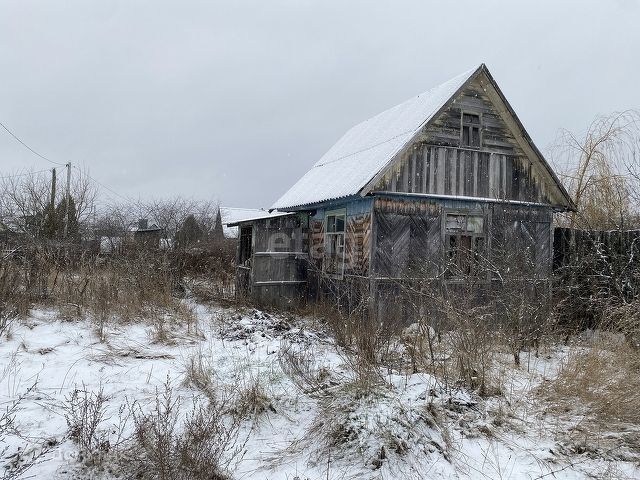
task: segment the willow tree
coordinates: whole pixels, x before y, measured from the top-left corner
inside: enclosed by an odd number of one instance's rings
[[[596,118],[583,134],[577,134],[564,129],[554,150],[554,162],[566,172],[561,176],[577,207],[577,211],[569,214],[564,223],[571,228],[582,228],[600,230],[621,230],[637,226],[637,208],[640,197],[640,156],[640,111],[628,110]]]

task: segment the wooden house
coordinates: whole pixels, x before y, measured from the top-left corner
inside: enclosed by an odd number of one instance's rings
[[[552,214],[574,208],[572,200],[524,128],[484,64],[351,128],[305,175],[271,206],[278,215],[235,222],[239,229],[238,290],[249,292],[254,299],[282,306],[308,299],[338,299],[341,304],[352,303],[354,298],[367,298],[369,312],[383,314],[401,285],[420,279],[453,286],[473,276],[478,289],[491,290],[503,281],[507,272],[517,272],[524,281],[549,282],[552,263]],[[525,274],[524,265],[532,266]]]
[[[148,219],[139,219],[136,223],[129,226],[126,237],[127,241],[132,244],[147,248],[160,248],[161,240],[163,237],[163,229],[154,223],[149,225]]]

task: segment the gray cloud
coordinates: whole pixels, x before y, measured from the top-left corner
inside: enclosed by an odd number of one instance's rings
[[[284,0],[266,1],[64,1],[0,1],[0,118],[33,147],[53,159],[87,165],[92,175],[126,196],[147,198],[179,194],[207,199],[217,198],[229,206],[269,206],[352,125],[485,61],[532,136],[542,150],[552,142],[559,127],[582,131],[596,114],[640,106],[637,84],[640,73],[640,8],[637,0],[540,2],[459,1],[447,6],[442,2],[408,1],[389,2]],[[24,167],[44,168],[48,166],[0,131],[0,169],[5,172]]]

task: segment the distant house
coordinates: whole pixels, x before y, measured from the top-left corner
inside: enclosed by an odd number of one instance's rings
[[[143,245],[147,247],[155,248],[159,248],[161,239],[163,236],[163,229],[156,224],[149,224],[148,219],[139,219],[137,223],[129,226],[127,233],[127,240],[139,245]]]
[[[371,313],[380,314],[398,294],[399,285],[422,277],[441,284],[456,284],[473,275],[477,285],[489,291],[498,284],[502,273],[517,271],[517,265],[532,264],[536,283],[550,281],[552,254],[552,214],[575,209],[571,199],[525,129],[484,64],[353,127],[283,195],[272,206],[277,215],[240,219],[228,224],[240,228],[238,254],[238,289],[247,291],[254,299],[282,306],[310,299],[332,298],[341,302],[366,295]]]

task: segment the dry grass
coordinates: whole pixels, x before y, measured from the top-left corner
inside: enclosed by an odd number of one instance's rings
[[[254,419],[264,414],[272,413],[276,413],[276,409],[271,399],[266,385],[258,375],[249,375],[244,385],[235,394],[233,410],[238,415],[243,418],[249,417]]]
[[[640,426],[640,352],[620,337],[605,333],[598,333],[584,348],[578,348],[569,358],[556,379],[552,381],[546,391],[557,408],[561,410],[574,410],[580,404],[585,411],[584,416],[591,421],[605,424],[618,423],[632,423]]]
[[[577,344],[557,377],[549,386],[547,392],[560,408],[571,409],[577,398],[586,408],[585,417],[591,422],[604,424],[617,423],[627,423],[640,426],[640,352],[638,341],[640,334],[640,302],[635,302],[618,306],[612,305],[603,310],[602,330],[587,331],[582,334],[582,341]]]
[[[200,391],[207,398],[212,401],[216,400],[218,393],[218,382],[216,376],[216,372],[210,358],[200,349],[197,353],[189,358],[185,366],[185,373],[184,384]]]

